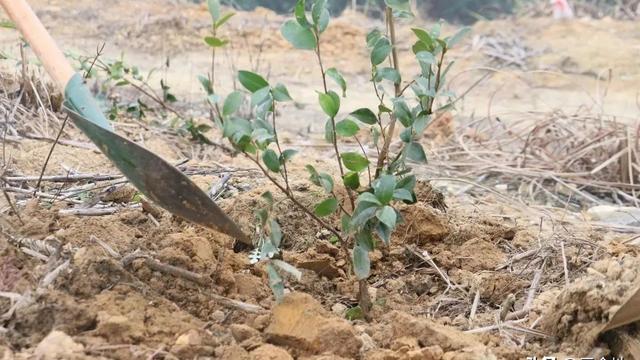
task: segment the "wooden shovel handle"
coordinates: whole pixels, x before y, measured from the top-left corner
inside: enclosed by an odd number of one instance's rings
[[[63,54],[29,5],[25,0],[0,0],[0,4],[17,27],[43,64],[46,70],[55,82],[61,91],[64,91],[67,83],[75,73],[73,69]]]

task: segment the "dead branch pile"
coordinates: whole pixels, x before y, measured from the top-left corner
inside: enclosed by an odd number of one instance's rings
[[[543,53],[543,51],[529,48],[521,37],[517,36],[502,34],[501,33],[488,35],[475,35],[472,42],[472,50],[475,52],[480,52],[491,59],[492,63],[491,65],[495,67],[516,67],[525,70],[528,68],[528,63],[529,59]]]
[[[529,113],[521,119],[510,119],[508,123],[493,119],[476,121],[460,128],[447,145],[434,150],[429,172],[442,176],[468,178],[513,192],[526,201],[564,208],[570,205],[575,209],[598,205],[638,206],[637,196],[640,191],[639,128],[638,124],[620,122],[614,118],[584,114],[567,114],[558,111],[551,113]]]

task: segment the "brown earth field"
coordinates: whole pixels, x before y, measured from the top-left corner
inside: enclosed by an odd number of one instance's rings
[[[178,99],[169,111],[132,87],[110,87],[100,75],[87,82],[106,102],[133,102],[140,99],[150,107],[141,119],[121,110],[114,130],[175,164],[206,192],[226,181],[217,203],[247,234],[255,234],[255,211],[265,190],[274,193],[274,214],[284,233],[282,258],[302,272],[300,280],[286,276],[284,301],[275,302],[264,263],[252,264],[248,252],[234,249],[234,239],[180,219],[146,201],[76,127],[68,123],[50,158],[37,194],[36,183],[64,117],[59,111],[61,97],[27,47],[22,62],[19,34],[0,27],[0,123],[3,130],[0,214],[0,359],[302,359],[433,360],[492,359],[633,357],[628,345],[639,339],[635,324],[601,335],[604,325],[640,284],[639,221],[617,222],[593,210],[597,205],[637,207],[640,64],[640,26],[631,21],[580,19],[564,22],[545,18],[480,21],[451,56],[456,62],[449,76],[449,89],[462,96],[455,109],[440,115],[423,140],[430,163],[416,166],[418,204],[400,207],[403,219],[388,245],[372,252],[369,291],[373,305],[369,322],[357,315],[358,285],[346,254],[325,230],[297,208],[247,159],[230,150],[217,129],[203,131],[212,144],[202,144],[184,133],[174,111],[198,124],[209,124],[209,109],[197,78],[211,69],[211,52],[202,39],[211,29],[206,6],[182,1],[108,1],[32,0],[31,5],[71,59],[91,58],[104,42],[103,60],[122,58],[145,74],[155,68],[149,91],[158,91],[162,78]],[[337,175],[335,155],[323,140],[324,118],[316,103],[322,81],[314,54],[292,49],[278,31],[286,17],[261,8],[233,16],[223,34],[232,44],[216,56],[217,91],[225,94],[238,87],[234,73],[249,68],[287,86],[294,100],[278,109],[281,142],[300,151],[289,167],[292,192],[303,205],[314,206],[324,195],[308,178],[306,163]],[[365,35],[382,22],[348,11],[331,22],[324,47],[325,63],[342,71],[349,84],[343,109],[375,106]],[[399,24],[400,63],[407,72],[417,67],[411,55],[412,26],[430,27],[433,22],[416,19],[413,24]],[[458,26],[444,23],[444,32],[453,33]],[[339,228],[339,217],[326,220]]]

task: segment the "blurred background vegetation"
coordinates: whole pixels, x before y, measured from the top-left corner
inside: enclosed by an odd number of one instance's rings
[[[478,20],[504,17],[518,13],[533,16],[550,15],[551,9],[548,0],[413,0],[415,8],[422,18],[435,19],[444,19],[453,23],[470,24]],[[639,0],[575,0],[571,1],[576,10],[577,14],[599,18],[605,16],[614,16],[621,10],[639,11],[638,6]],[[384,0],[328,0],[333,15],[337,15],[346,9],[356,5],[358,11],[372,17],[381,17],[381,10],[384,4]],[[242,10],[251,10],[259,6],[271,9],[279,13],[290,13],[297,0],[222,0],[226,4]]]

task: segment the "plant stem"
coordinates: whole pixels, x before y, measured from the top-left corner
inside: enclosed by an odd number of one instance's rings
[[[434,93],[437,95],[438,92],[440,87],[441,79],[441,72],[444,61],[444,57],[446,53],[446,48],[443,48],[437,67],[437,71],[436,72]],[[435,102],[435,96],[430,99],[430,100],[427,112],[430,116],[433,112],[433,106]]]
[[[336,124],[335,117],[331,117],[330,121],[331,121],[333,138],[332,141],[335,153],[339,167],[341,178],[344,178],[344,170],[341,157],[337,143]],[[322,76],[323,85],[324,93],[329,94],[326,77],[326,74],[322,60],[321,54],[320,39],[320,34],[316,29],[315,34],[317,40],[316,51],[317,58],[321,72]],[[347,188],[347,192],[350,202],[352,210],[355,208],[355,198],[351,190]]]
[[[379,156],[376,168],[375,178],[379,177],[383,169],[385,162],[387,159],[392,137],[395,131],[395,127],[397,119],[392,113],[391,115],[387,135],[384,141],[383,147]],[[392,49],[393,68],[399,73],[400,69],[396,45],[397,43],[394,20],[393,17],[393,12],[391,8],[387,6],[386,13],[387,21]],[[402,89],[399,83],[394,84],[395,90],[395,96],[397,97],[401,96]]]
[[[279,141],[276,122],[276,104],[275,99],[272,103],[272,124],[274,131],[274,138],[279,154],[281,159],[283,153]],[[290,194],[290,187],[288,179],[288,172],[286,163],[286,159],[282,159],[284,160],[282,164],[283,170],[282,175],[285,182],[286,188]]]
[[[331,232],[332,234],[336,236],[339,242],[344,245],[345,241],[341,234],[331,226],[325,222],[321,219],[305,206],[298,201],[295,197],[292,192],[289,191],[272,176],[271,175],[268,170],[263,167],[258,160],[251,157],[248,153],[244,152],[245,155],[258,166],[265,176],[289,198],[297,207],[308,215],[324,228]]]

